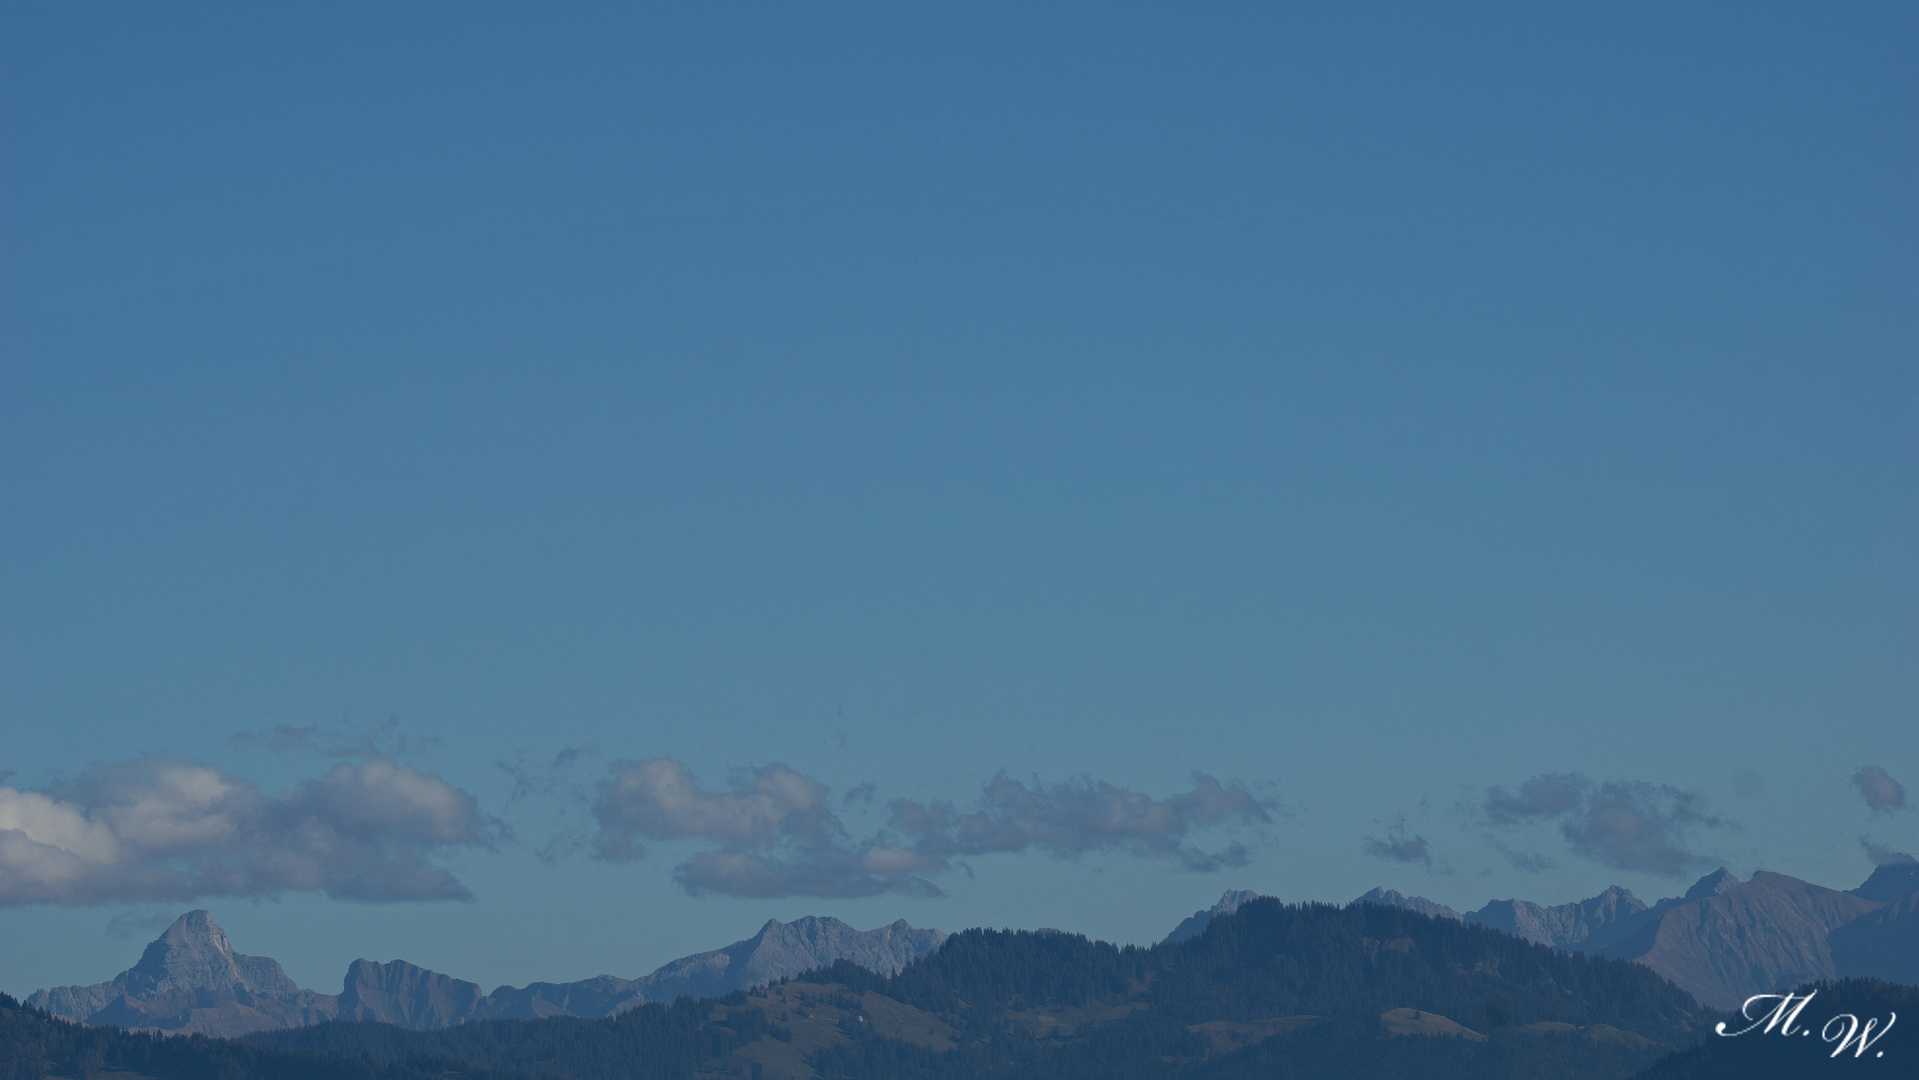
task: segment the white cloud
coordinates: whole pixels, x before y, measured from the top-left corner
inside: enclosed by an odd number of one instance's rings
[[[369,901],[469,898],[466,888],[446,870],[430,865],[429,856],[446,848],[486,845],[494,829],[471,796],[440,779],[382,759],[338,766],[275,797],[213,767],[163,757],[93,767],[74,780],[44,792],[0,786],[0,904],[48,903],[67,905],[186,900],[209,896],[270,896],[289,891],[318,891],[334,897]]]
[[[827,788],[817,781],[776,762],[734,778],[729,791],[704,790],[686,766],[668,756],[641,761],[621,761],[611,766],[612,775],[601,782],[594,812],[601,828],[600,851],[609,858],[629,858],[643,853],[636,842],[640,836],[657,840],[699,838],[738,848],[761,847],[784,840],[819,847],[845,831],[831,810]]]

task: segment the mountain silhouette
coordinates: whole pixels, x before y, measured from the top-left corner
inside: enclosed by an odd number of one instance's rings
[[[1492,927],[1565,952],[1578,951],[1637,962],[1653,969],[1713,1008],[1735,1010],[1751,995],[1778,991],[1802,983],[1843,978],[1876,978],[1899,982],[1919,982],[1919,864],[1899,863],[1878,867],[1861,887],[1848,891],[1830,889],[1778,873],[1758,871],[1745,883],[1723,866],[1699,879],[1681,896],[1648,905],[1616,885],[1589,899],[1550,906],[1515,899],[1497,900],[1463,916],[1465,922]],[[1431,900],[1376,888],[1356,900],[1422,911],[1452,910]]]
[[[26,1003],[58,1016],[91,1025],[225,1036],[308,1025],[334,1019],[376,1021],[413,1029],[434,1029],[475,1019],[609,1016],[651,1000],[669,1002],[681,996],[713,997],[770,983],[843,960],[887,976],[939,947],[947,935],[937,930],[914,928],[903,920],[863,932],[835,918],[809,916],[789,922],[770,920],[753,936],[720,949],[682,957],[637,980],[605,975],[570,983],[534,983],[522,988],[502,986],[489,995],[478,985],[397,959],[383,964],[362,958],[350,964],[338,996],[298,988],[273,959],[237,954],[205,909],[186,913],[146,949],[139,963],[107,983],[40,989]]]
[[[56,1015],[90,1024],[225,1036],[318,1023],[335,1017],[335,998],[299,988],[273,959],[236,954],[224,933],[205,910],[194,910],[183,915],[146,948],[138,964],[106,983],[45,989],[32,994],[27,1003]]]

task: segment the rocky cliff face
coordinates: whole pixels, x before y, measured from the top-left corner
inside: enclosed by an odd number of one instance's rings
[[[1421,896],[1408,896],[1396,890],[1375,887],[1354,900],[1353,904],[1364,904],[1369,903],[1406,909],[1436,918],[1463,919],[1462,915],[1453,908]]]
[[[486,998],[480,986],[397,960],[382,964],[360,958],[349,967],[338,1002],[338,1018],[344,1020],[372,1020],[415,1029],[441,1028],[476,1016]]]
[[[182,916],[145,950],[138,964],[106,983],[38,990],[27,1003],[81,1023],[173,1032],[228,1036],[322,1022],[335,1016],[336,999],[298,988],[275,960],[235,953],[224,932],[203,909]]]

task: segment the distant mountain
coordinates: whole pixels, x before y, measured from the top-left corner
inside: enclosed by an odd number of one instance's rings
[[[1623,1080],[1707,1032],[1712,1020],[1689,996],[1640,965],[1562,953],[1486,928],[1390,906],[1286,905],[1256,897],[1212,916],[1206,933],[1155,948],[1119,947],[1072,934],[969,930],[889,979],[843,961],[784,983],[704,1001],[652,1002],[600,1020],[476,1022],[426,1032],[344,1022],[248,1037],[257,1044],[393,1062],[419,1055],[582,1080],[749,1077],[833,1080],[1370,1080],[1411,1076],[1426,1080]]]
[[[146,948],[138,964],[107,983],[38,990],[26,1003],[55,1015],[92,1025],[228,1036],[322,1022],[336,1016],[336,998],[299,988],[273,959],[238,954],[205,909],[184,914]]]
[[[1395,890],[1375,888],[1353,900],[1353,904],[1365,904],[1369,903],[1401,908],[1414,911],[1433,917],[1463,920],[1463,916],[1453,908],[1420,896],[1408,896]]]
[[[1250,890],[1229,890],[1223,894],[1220,900],[1209,909],[1202,909],[1185,919],[1162,940],[1161,944],[1172,944],[1192,939],[1203,933],[1214,917],[1233,914],[1246,902],[1257,898],[1261,895]]]
[[[371,1020],[414,1029],[438,1028],[476,1018],[489,1000],[478,984],[457,979],[397,959],[383,965],[361,958],[350,965],[338,1002],[339,1020]]]
[[[837,919],[808,916],[787,924],[772,919],[754,936],[721,949],[673,961],[635,983],[645,1000],[671,1001],[681,996],[717,997],[735,990],[752,988],[845,960],[881,975],[893,975],[914,960],[936,950],[949,936],[937,930],[913,928],[903,920],[871,931],[860,931]]]
[[[1650,909],[1627,889],[1614,886],[1589,899],[1550,907],[1516,899],[1496,900],[1465,916],[1466,921],[1499,929],[1531,941],[1567,951],[1581,950],[1594,953],[1635,923],[1634,918]]]
[[[1880,979],[1885,981],[1919,986],[1919,890],[1833,930],[1828,939],[1834,969],[1847,977]]]
[[[475,1018],[538,1018],[556,1015],[595,1017],[612,1015],[648,1001],[670,1002],[680,997],[710,998],[760,986],[845,959],[871,971],[889,975],[938,948],[948,935],[936,930],[914,928],[903,920],[869,931],[860,931],[835,918],[807,916],[789,923],[771,919],[752,937],[720,949],[684,957],[638,979],[622,980],[607,976],[565,984],[537,983],[521,989],[503,985],[475,1004],[470,1014],[442,1020],[436,1013],[429,1024],[392,1021],[410,1027],[436,1027]]]
[[[1580,951],[1638,962],[1652,968],[1714,1008],[1735,1009],[1752,994],[1776,991],[1802,982],[1859,976],[1919,984],[1919,864],[1901,863],[1879,867],[1861,887],[1844,893],[1771,872],[1760,872],[1745,883],[1723,867],[1699,879],[1683,895],[1648,905],[1617,885],[1585,900],[1550,906],[1514,899],[1493,901],[1463,917],[1466,922],[1490,927],[1563,951]],[[1355,900],[1442,914],[1452,910],[1427,899],[1378,888]]]
[[[1638,922],[1598,951],[1603,954],[1646,964],[1715,1009],[1735,1009],[1752,994],[1772,992],[1804,982],[1833,979],[1845,974],[1835,966],[1828,939],[1834,931],[1882,906],[1853,894],[1814,885],[1786,875],[1761,871],[1746,882],[1647,912]]]
[[[1886,903],[1898,901],[1919,892],[1919,862],[1907,861],[1878,866],[1863,884],[1850,892],[1865,899]]]
[[[227,1036],[308,1025],[334,1019],[378,1021],[419,1031],[479,1019],[534,1019],[559,1015],[593,1018],[615,1014],[650,1000],[671,1001],[680,996],[717,997],[846,960],[886,975],[938,948],[948,935],[936,930],[914,928],[904,921],[862,932],[837,919],[810,916],[787,923],[771,919],[755,936],[722,948],[673,961],[647,976],[629,980],[607,975],[570,983],[535,983],[521,989],[503,985],[489,995],[478,985],[398,960],[383,964],[360,958],[349,967],[338,996],[300,989],[272,959],[238,955],[205,910],[187,913],[147,948],[141,962],[109,983],[40,990],[27,1004],[84,1024]]]
[[[520,989],[503,985],[494,990],[479,1013],[488,1018],[538,1019],[553,1016],[601,1017],[614,1015],[643,1003],[647,998],[638,988],[642,980],[629,980],[602,974],[590,979],[567,983],[534,983]],[[401,1026],[420,1028],[443,1026],[451,1020],[434,1023],[406,1023]]]

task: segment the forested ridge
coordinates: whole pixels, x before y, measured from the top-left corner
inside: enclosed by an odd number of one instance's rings
[[[473,1063],[401,1053],[381,1062],[362,1054],[335,1052],[313,1054],[197,1035],[171,1036],[132,1032],[110,1027],[89,1027],[54,1017],[0,993],[0,1080],[41,1080],[46,1077],[79,1080],[385,1080],[531,1080],[522,1074],[493,1070]]]

